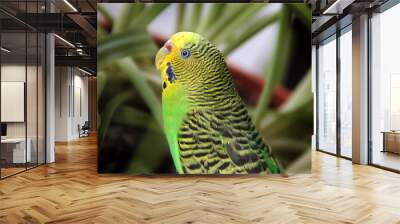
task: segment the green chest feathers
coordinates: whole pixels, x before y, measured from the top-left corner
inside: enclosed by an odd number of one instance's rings
[[[189,104],[187,100],[186,95],[183,88],[176,84],[171,85],[163,91],[162,98],[164,129],[168,142],[173,161],[178,173],[182,174],[183,172],[180,160],[179,151],[177,140],[178,132],[182,122],[186,115],[189,110]]]

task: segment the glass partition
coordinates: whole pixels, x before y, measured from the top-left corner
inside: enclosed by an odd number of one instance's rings
[[[400,34],[396,28],[400,19],[400,5],[397,5],[381,13],[373,15],[371,22],[372,35],[371,40],[371,78],[370,119],[371,123],[370,135],[372,143],[371,148],[371,162],[376,165],[400,171],[400,102],[399,98],[400,94],[400,64],[398,58],[400,47],[398,40],[400,39]]]
[[[45,162],[45,60],[46,56],[45,47],[46,42],[44,34],[34,28],[15,18],[13,13],[4,13],[0,11],[0,45],[1,49],[0,66],[0,90],[1,95],[0,100],[1,141],[0,148],[0,179],[29,169]],[[26,5],[27,1],[12,1],[5,2],[1,1],[0,6],[9,9],[16,9],[15,13],[22,17],[24,12],[33,13],[39,13],[42,9],[38,4],[44,5],[42,1],[31,1]]]
[[[351,26],[348,26],[342,33],[339,40],[340,42],[340,58],[340,108],[340,155],[349,158],[353,157],[352,156],[352,37]]]
[[[318,116],[318,149],[327,152],[336,154],[336,83],[336,36],[331,36],[326,42],[319,45],[317,54],[318,54],[317,62],[318,64],[318,106],[317,110]]]
[[[2,54],[1,59],[1,123],[2,127],[1,152],[1,162],[2,160],[1,172],[2,178],[26,170],[26,162],[30,162],[31,152],[27,141],[26,108],[25,104],[26,94],[26,81],[27,69],[26,62],[27,58],[26,45],[26,32],[2,32],[1,39]]]

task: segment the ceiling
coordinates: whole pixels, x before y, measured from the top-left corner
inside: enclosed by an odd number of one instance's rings
[[[20,33],[27,30],[41,33],[48,32],[57,34],[55,42],[56,65],[69,65],[78,66],[91,72],[96,74],[96,59],[97,55],[96,50],[96,0],[0,0],[0,25],[4,38],[3,47],[8,41],[8,48],[13,48],[13,50],[8,56],[15,55],[18,59],[21,55],[25,55],[25,35]],[[27,50],[29,55],[30,49],[32,46],[28,44]]]
[[[313,44],[315,44],[336,32],[337,29],[341,29],[351,23],[353,17],[365,13],[378,7],[387,2],[389,0],[308,0],[307,2],[311,5],[312,13],[312,34]]]

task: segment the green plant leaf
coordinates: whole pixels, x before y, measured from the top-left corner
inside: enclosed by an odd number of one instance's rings
[[[310,30],[311,30],[311,20],[312,16],[311,13],[311,9],[304,3],[289,3],[291,4],[286,4],[293,13],[298,17],[299,17],[303,24]]]
[[[212,3],[209,7],[206,15],[205,18],[201,19],[201,20],[196,30],[196,32],[200,34],[204,33],[207,28],[211,27],[213,23],[217,20],[220,15],[222,15],[226,5],[225,3]]]
[[[111,121],[114,113],[118,106],[119,106],[131,96],[129,92],[122,92],[117,95],[111,99],[111,101],[106,104],[103,111],[102,110],[101,124],[99,128],[98,138],[99,146],[101,147],[103,143],[106,132]]]
[[[102,27],[98,26],[97,31],[97,40],[100,40],[106,37],[108,34]]]
[[[135,89],[136,89],[147,105],[155,118],[160,127],[163,128],[163,124],[161,115],[161,106],[160,102],[151,88],[144,75],[140,74],[141,72],[134,62],[129,58],[123,58],[117,62],[119,67],[127,76],[127,77]]]
[[[186,5],[185,3],[178,3],[177,9],[176,26],[176,32],[178,32],[183,31],[184,23],[185,19]]]
[[[304,151],[304,152],[297,160],[290,164],[290,165],[286,170],[287,173],[290,174],[297,174],[301,172],[310,172],[311,168],[311,150],[309,147],[308,149]]]
[[[264,137],[271,138],[275,138],[285,136],[289,136],[295,138],[301,138],[305,136],[309,136],[311,131],[312,126],[309,125],[313,118],[313,113],[312,109],[313,101],[311,100],[301,105],[302,106],[288,112],[277,112],[273,113],[270,111],[261,121],[259,127],[260,132]]]
[[[150,38],[147,32],[139,29],[135,29],[127,32],[115,34],[102,39],[98,43],[97,53],[98,61],[98,66],[103,67],[117,60],[127,56],[136,57],[149,56],[153,56],[156,50],[156,47]]]
[[[141,111],[139,109],[129,106],[120,106],[116,112],[115,110],[115,114],[113,118],[113,122],[124,125],[130,125],[134,127],[147,129],[150,130],[156,134],[163,134],[163,133],[159,126],[152,116],[151,114]]]
[[[245,42],[263,29],[271,24],[275,22],[279,19],[280,13],[275,13],[273,14],[264,16],[249,25],[242,31],[238,37],[233,39],[233,40],[228,42],[226,47],[224,48],[223,52],[224,56],[229,54],[234,50]]]
[[[98,110],[97,111],[97,117],[96,118],[97,122],[97,126],[96,127],[98,131],[101,125],[101,119],[102,117]],[[98,139],[100,139],[98,135],[97,134]]]
[[[194,6],[193,4],[191,15],[187,29],[187,31],[195,31],[196,28],[198,24],[202,10],[203,3],[194,3]]]
[[[103,72],[105,71],[99,71],[97,74],[97,102],[98,102],[100,98],[105,86],[107,82],[107,75]]]
[[[154,3],[156,4],[146,5],[146,6],[144,10],[129,24],[129,28],[134,28],[138,27],[143,28],[147,28],[148,24],[160,14],[169,4],[167,3]]]
[[[132,173],[153,173],[155,169],[159,166],[165,157],[169,155],[168,147],[165,140],[164,136],[154,132],[148,130],[145,134],[141,139],[140,143],[136,150],[135,157],[131,160],[130,165],[127,172]]]
[[[143,4],[138,3],[134,4],[126,4],[126,3],[121,6],[118,17],[115,21],[113,27],[113,33],[118,33],[122,32],[128,28],[126,27],[130,27],[130,25],[139,14],[141,12],[144,10],[145,5]]]
[[[236,4],[232,4],[228,5],[224,11],[224,13],[209,27],[207,27],[207,32],[206,30],[205,35],[209,40],[213,41],[216,36],[217,36],[219,32],[229,25],[234,19],[235,17],[245,10],[250,6],[250,4],[240,3]]]
[[[311,91],[311,71],[309,70],[306,75],[298,85],[292,93],[290,97],[279,109],[279,111],[283,112],[287,112],[292,111],[303,105],[307,103],[311,100],[313,100],[313,96]]]
[[[247,22],[266,6],[266,4],[250,4],[249,6],[234,18],[233,19],[228,25],[215,36],[214,40],[216,44],[220,44],[225,42],[230,38],[234,37],[241,29],[244,25]]]
[[[281,137],[279,138],[271,139],[267,142],[271,147],[273,153],[286,154],[286,155],[301,154],[310,147],[310,141],[309,139],[303,140],[305,139],[297,139],[286,137]]]

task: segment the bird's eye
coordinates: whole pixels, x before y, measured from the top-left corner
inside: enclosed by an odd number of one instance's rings
[[[185,59],[189,57],[190,57],[190,51],[187,49],[182,49],[181,52],[181,57]]]

